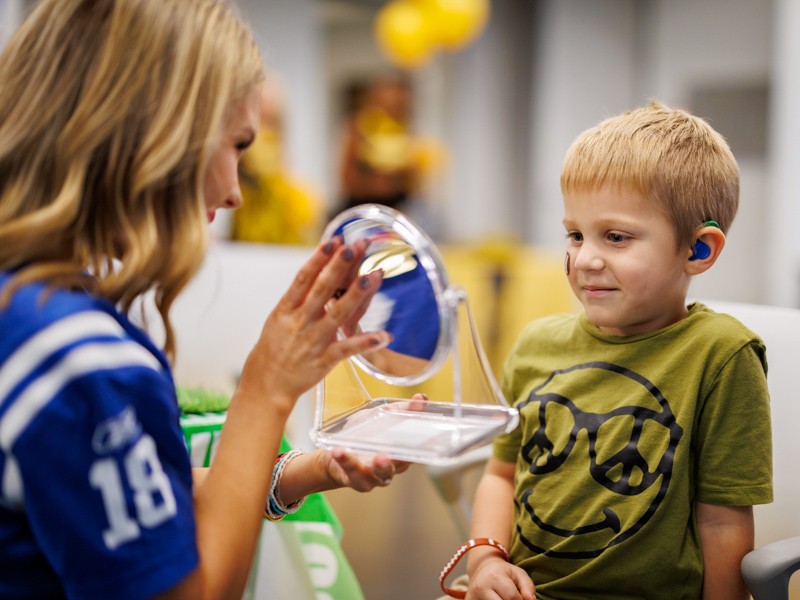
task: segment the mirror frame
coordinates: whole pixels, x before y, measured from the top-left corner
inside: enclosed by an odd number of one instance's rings
[[[346,223],[357,219],[370,220],[392,231],[414,249],[417,259],[423,268],[432,287],[439,317],[439,334],[434,353],[427,366],[415,374],[402,376],[393,375],[378,368],[361,355],[355,355],[350,358],[362,370],[373,377],[392,385],[409,386],[417,384],[428,379],[440,370],[452,350],[454,339],[455,311],[450,297],[448,277],[440,254],[431,238],[415,223],[405,215],[386,206],[375,204],[363,204],[345,210],[336,216],[326,227],[322,235],[322,243],[329,241],[337,234],[337,230]]]

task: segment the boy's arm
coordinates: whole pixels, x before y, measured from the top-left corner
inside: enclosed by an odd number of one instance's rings
[[[707,504],[697,501],[696,506],[698,527],[703,555],[704,571],[702,600],[746,600],[750,597],[741,575],[740,565],[742,559],[754,546],[754,530],[752,506],[727,506]]]
[[[505,548],[510,549],[511,535],[513,524],[513,508],[515,463],[505,462],[491,456],[478,486],[474,503],[471,533],[473,538],[488,537],[500,542]],[[508,563],[498,550],[485,546],[479,546],[470,551],[468,555],[468,572],[470,578],[468,600],[478,600],[484,598],[500,598],[504,600],[534,600],[535,596],[534,586],[530,578],[524,570]]]

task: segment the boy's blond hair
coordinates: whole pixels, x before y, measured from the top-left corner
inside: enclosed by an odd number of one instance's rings
[[[723,232],[727,232],[737,211],[739,191],[739,176],[737,163],[726,141],[705,121],[682,110],[671,109],[653,100],[649,106],[613,117],[582,133],[568,150],[562,167],[561,180],[562,193],[597,189],[608,184],[636,192],[648,198],[665,213],[673,225],[679,248],[689,247],[694,243],[696,230],[709,220],[717,221]]]
[[[168,317],[169,306],[201,265],[205,249],[207,222],[203,196],[204,178],[211,154],[233,106],[259,86],[263,76],[262,60],[252,35],[225,0],[42,0],[9,42],[0,59],[0,270],[16,270],[12,283],[4,288],[0,302],[7,302],[14,289],[27,282],[40,281],[62,289],[84,286],[128,311],[135,297],[152,288],[166,331],[165,351],[172,356],[175,341]]]

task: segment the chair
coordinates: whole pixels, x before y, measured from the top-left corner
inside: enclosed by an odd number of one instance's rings
[[[800,568],[800,516],[795,509],[800,495],[800,436],[796,430],[800,421],[800,404],[794,378],[795,370],[800,370],[800,353],[797,348],[800,337],[800,310],[738,303],[702,300],[713,310],[732,315],[760,336],[766,344],[768,363],[768,383],[770,391],[773,428],[773,453],[775,501],[771,504],[754,507],[756,550],[748,554],[741,563],[743,576],[755,600],[789,600],[789,581],[792,573]],[[442,467],[428,467],[428,474],[437,490],[450,509],[458,530],[466,540],[471,514],[470,505],[472,490],[463,480],[463,474],[486,462],[489,454],[486,450],[469,454],[453,465]],[[800,594],[800,585],[794,592]]]
[[[775,500],[771,505],[755,506],[756,549],[742,560],[742,573],[754,600],[789,600],[789,578],[800,566],[800,516],[795,509],[800,495],[800,439],[796,428],[800,422],[800,405],[794,376],[800,365],[798,342],[800,338],[800,310],[722,302],[708,301],[707,305],[714,310],[732,315],[761,336],[767,346],[768,374],[773,430],[773,455]],[[800,585],[791,587],[796,597],[800,597]]]

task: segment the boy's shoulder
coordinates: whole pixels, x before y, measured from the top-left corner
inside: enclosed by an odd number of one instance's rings
[[[518,336],[512,352],[524,352],[533,344],[545,344],[550,347],[564,343],[570,343],[579,332],[580,328],[580,314],[559,313],[538,318],[528,323]]]
[[[700,302],[696,302],[689,307],[689,313],[683,321],[683,326],[694,335],[704,338],[715,344],[726,344],[736,348],[753,343],[763,346],[763,342],[759,336],[734,317],[728,314],[715,311]]]

